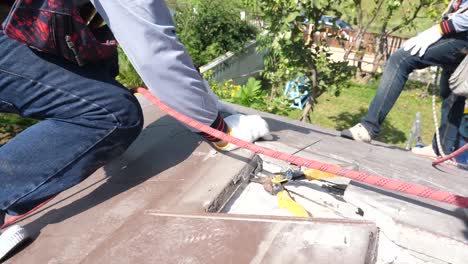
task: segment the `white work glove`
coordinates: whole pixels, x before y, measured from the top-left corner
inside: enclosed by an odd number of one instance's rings
[[[411,49],[411,55],[415,55],[419,52],[419,56],[422,57],[425,53],[428,47],[438,41],[442,36],[439,25],[436,25],[432,27],[414,37],[410,39],[404,43],[403,47],[405,51],[410,51]]]
[[[236,114],[226,117],[224,120],[228,126],[230,130],[230,135],[237,138],[250,142],[254,142],[258,139],[262,138],[266,140],[272,140],[272,136],[270,134],[269,127],[267,123],[264,119],[257,115],[248,115]],[[225,146],[221,147],[215,143],[215,144],[220,150],[230,151],[234,150],[238,148],[236,145],[229,143]]]

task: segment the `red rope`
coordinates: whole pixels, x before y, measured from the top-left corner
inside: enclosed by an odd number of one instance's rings
[[[11,217],[6,221],[4,223],[0,228],[0,230],[3,229],[4,229],[22,219],[33,213],[38,210],[53,199],[55,198],[55,196],[45,201],[34,208],[26,213],[22,215]]]
[[[468,197],[461,196],[438,190],[385,178],[379,176],[351,170],[328,164],[280,152],[244,141],[223,133],[217,130],[196,121],[175,111],[163,103],[144,88],[134,88],[134,91],[143,95],[162,110],[178,120],[200,131],[204,132],[222,140],[226,141],[248,150],[297,165],[319,170],[385,189],[412,195],[437,201],[457,206],[463,208],[468,208]],[[38,210],[52,200],[54,196],[48,200],[40,204],[28,212],[22,215],[9,218],[0,228],[3,229],[15,223]],[[438,164],[454,156],[458,155],[468,148],[466,143],[465,146],[457,151],[448,156],[443,161],[442,159],[434,161],[433,164]]]
[[[363,173],[316,161],[287,154],[253,144],[249,142],[238,139],[196,121],[175,111],[166,105],[144,88],[134,88],[134,91],[143,95],[162,110],[179,121],[196,129],[233,144],[241,148],[247,149],[253,152],[291,163],[300,166],[304,166],[313,169],[315,169],[344,177],[360,182],[385,189],[399,192],[433,200],[453,205],[464,208],[468,208],[468,197],[465,197],[426,187],[384,178],[380,176]]]
[[[468,143],[461,148],[460,148],[456,151],[439,159],[433,161],[432,164],[434,166],[444,162],[453,158],[457,156],[462,154],[464,151],[468,151]]]

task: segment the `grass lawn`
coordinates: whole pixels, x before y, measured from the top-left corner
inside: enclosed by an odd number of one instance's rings
[[[377,140],[401,147],[406,145],[411,128],[417,111],[421,113],[421,126],[423,142],[430,145],[434,131],[432,112],[432,97],[425,92],[425,87],[413,83],[409,83],[406,90],[402,94],[385,121],[380,135]],[[337,97],[325,94],[319,98],[319,103],[315,108],[311,116],[312,123],[320,126],[340,130],[351,127],[360,121],[360,120],[366,113],[369,105],[376,92],[376,85],[370,86],[365,86],[354,84],[349,88],[343,90],[340,96]],[[289,117],[296,119],[300,116],[301,111],[297,110],[290,113]],[[440,103],[439,100],[437,103],[438,115],[440,111]]]
[[[13,137],[20,132],[35,123],[36,123],[36,121],[31,119],[23,118],[22,118],[17,115],[0,113],[0,146],[6,143]]]

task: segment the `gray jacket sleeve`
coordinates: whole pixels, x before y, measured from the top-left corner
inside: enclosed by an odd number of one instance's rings
[[[169,106],[179,112],[207,125],[212,125],[218,114],[216,97],[211,96],[209,89],[204,83],[199,73],[195,68],[191,58],[175,34],[175,27],[169,10],[163,0],[92,0],[97,10],[108,24],[119,43],[151,92]]]
[[[457,33],[459,32],[463,32],[468,30],[468,12],[464,12],[464,13],[455,14],[451,19],[454,26],[454,28]]]

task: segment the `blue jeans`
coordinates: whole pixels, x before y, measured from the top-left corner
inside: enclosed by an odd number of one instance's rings
[[[15,113],[25,117],[37,119],[42,121],[30,127],[0,148],[0,212],[6,212],[12,215],[23,214],[49,198],[79,183],[113,158],[121,154],[134,141],[141,131],[143,123],[142,111],[136,98],[125,88],[114,80],[118,70],[117,59],[97,64],[78,67],[59,58],[36,52],[21,44],[8,38],[0,32],[0,112]]]
[[[440,94],[443,99],[442,112],[439,129],[443,151],[447,153],[453,152],[456,147],[458,136],[458,128],[462,120],[465,100],[465,98],[453,95],[450,90],[448,80],[450,76],[465,56],[463,49],[468,47],[468,34],[458,34],[449,38],[443,38],[429,47],[422,58],[417,55],[413,56],[408,52],[401,49],[392,54],[387,63],[376,95],[373,100],[370,106],[367,114],[361,121],[362,125],[367,129],[373,138],[378,136],[380,132],[380,127],[398,98],[404,87],[410,73],[417,69],[422,69],[432,66],[439,66],[443,68],[440,83]],[[434,135],[433,146],[436,146]]]

